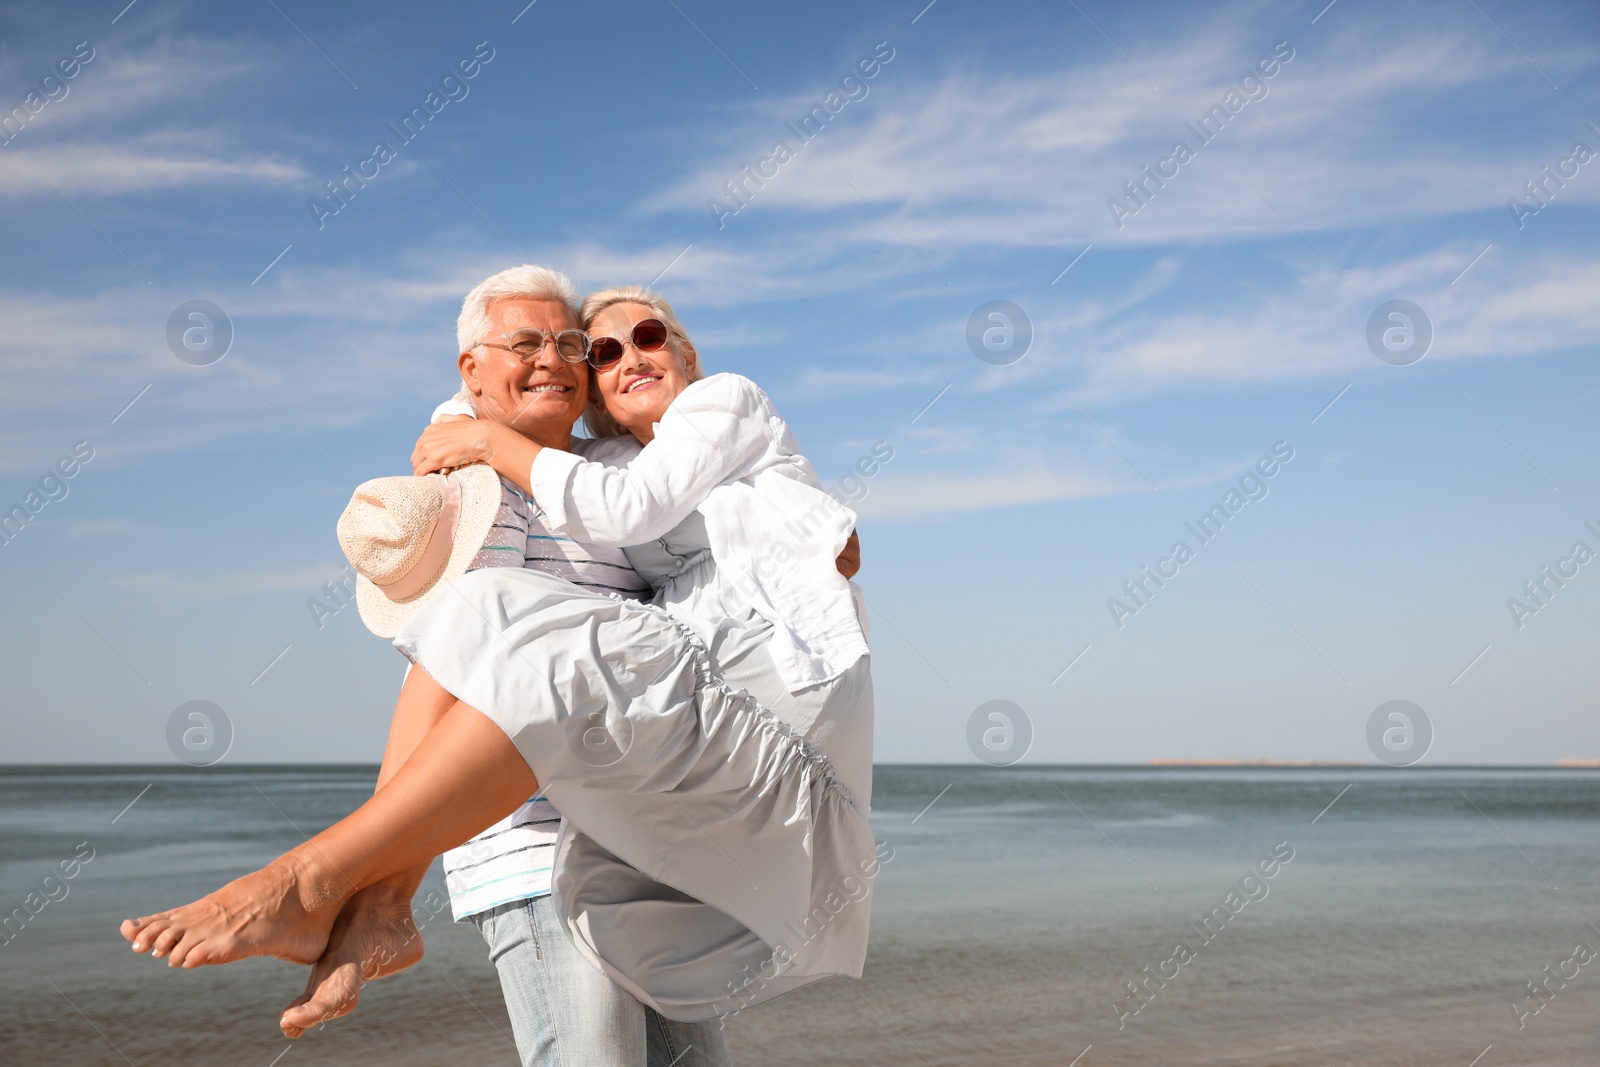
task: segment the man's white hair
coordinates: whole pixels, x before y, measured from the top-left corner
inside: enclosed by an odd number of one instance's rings
[[[543,266],[523,264],[499,272],[484,280],[468,293],[463,302],[457,325],[459,351],[464,352],[488,339],[492,327],[489,321],[488,306],[492,301],[511,298],[558,302],[569,308],[576,322],[581,299],[578,290],[564,273]]]

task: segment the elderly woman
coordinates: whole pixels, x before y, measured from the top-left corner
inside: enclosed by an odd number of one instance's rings
[[[185,968],[266,953],[308,962],[319,955],[342,903],[360,888],[424,862],[509,813],[540,786],[567,818],[558,847],[554,893],[573,944],[612,979],[670,1019],[710,1019],[831,974],[859,974],[864,957],[870,889],[877,861],[865,815],[870,798],[871,684],[858,598],[833,565],[853,526],[853,516],[827,496],[764,392],[737,375],[700,376],[699,357],[666,302],[640,288],[597,293],[584,305],[596,402],[625,434],[595,442],[583,455],[542,446],[494,422],[435,424],[421,438],[413,461],[419,472],[485,462],[536,500],[551,527],[591,544],[627,546],[629,559],[657,590],[649,605],[593,593],[538,571],[503,569],[467,573],[419,610],[395,641],[449,701],[449,710],[390,781],[358,811],[273,863],[186,907],[123,924],[126,939]]]

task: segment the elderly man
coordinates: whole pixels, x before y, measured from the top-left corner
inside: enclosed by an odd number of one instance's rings
[[[649,1064],[653,1067],[717,1067],[728,1062],[718,1022],[673,1022],[642,1004],[579,956],[559,923],[550,895],[552,859],[560,815],[543,797],[535,797],[511,816],[444,857],[454,918],[477,925],[498,970],[521,1061],[526,1067]],[[577,327],[579,295],[564,274],[525,264],[490,276],[467,295],[457,325],[462,393],[439,413],[469,414],[500,423],[547,447],[582,451],[571,430],[588,405],[587,339]],[[305,993],[284,1012],[280,1025],[290,1038],[356,1007],[362,981],[393,974],[422,958],[422,944],[411,915],[411,898],[426,872],[424,867],[370,887],[351,900],[339,918],[322,959],[314,967]],[[504,552],[512,564],[548,571],[575,583],[631,597],[649,597],[649,590],[619,549],[588,545],[555,535],[544,525],[537,505],[508,483],[503,483],[501,517],[483,552]],[[381,788],[446,710],[447,702],[393,722],[378,782]]]

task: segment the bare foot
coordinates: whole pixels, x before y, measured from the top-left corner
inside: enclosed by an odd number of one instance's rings
[[[324,954],[314,965],[304,993],[293,1002],[280,1017],[280,1030],[293,1040],[318,1024],[347,1015],[356,1008],[364,982],[389,976],[417,963],[425,953],[420,932],[415,926],[409,897],[390,892],[380,884],[358,893],[345,906],[334,923]]]
[[[349,891],[315,882],[292,852],[257,871],[237,880],[186,906],[122,923],[120,931],[135,952],[148,952],[155,958],[167,957],[170,966],[187,968],[228,963],[251,956],[267,955],[302,964],[312,964],[324,951],[330,929]]]

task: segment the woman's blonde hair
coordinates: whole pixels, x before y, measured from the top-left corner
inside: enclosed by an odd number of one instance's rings
[[[580,327],[587,331],[597,316],[608,307],[621,303],[634,303],[651,308],[666,326],[671,340],[691,344],[670,303],[662,296],[643,286],[629,285],[609,288],[592,293],[583,300],[579,313]],[[590,366],[589,403],[582,418],[588,431],[595,438],[624,435],[628,432],[606,411],[597,386],[596,373]],[[687,369],[690,382],[702,379],[705,375],[698,353],[694,366]]]

